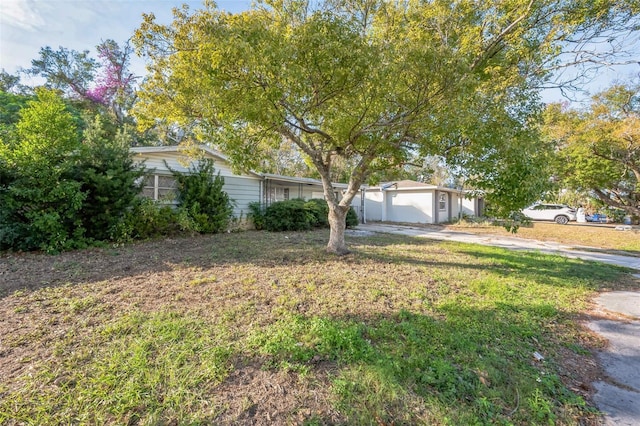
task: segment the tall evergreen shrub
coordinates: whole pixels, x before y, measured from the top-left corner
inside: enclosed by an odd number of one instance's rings
[[[96,116],[83,133],[83,144],[77,152],[76,159],[70,171],[70,177],[81,184],[81,190],[85,195],[79,214],[79,218],[85,230],[86,237],[95,240],[106,240],[110,238],[114,228],[124,219],[125,213],[133,207],[136,196],[140,193],[141,187],[139,181],[143,175],[144,169],[135,165],[129,150],[130,139],[124,129],[119,129],[114,133],[106,130],[100,116]]]
[[[99,117],[89,123],[82,134],[77,128],[79,112],[73,113],[61,98],[53,91],[38,89],[36,98],[30,101],[19,113],[20,119],[8,130],[0,133],[0,250],[42,250],[51,252],[84,247],[93,241],[108,239],[127,211],[131,209],[139,189],[135,182],[142,174],[134,166],[128,150],[128,140],[122,132],[109,132]]]
[[[219,173],[215,174],[214,162],[210,159],[203,159],[189,169],[189,173],[181,173],[171,170],[177,182],[178,192],[178,207],[187,211],[201,233],[218,233],[226,230],[233,216],[233,204],[227,193],[223,191],[224,179]]]
[[[1,161],[11,171],[3,174],[0,190],[0,249],[32,250],[39,249],[51,252],[84,246],[84,229],[78,215],[85,197],[78,182],[69,178],[68,174],[72,163],[70,159],[79,145],[79,134],[73,117],[62,100],[53,91],[41,89],[36,91],[37,99],[28,102],[27,106],[20,111],[20,118],[11,134],[12,140],[2,140]]]

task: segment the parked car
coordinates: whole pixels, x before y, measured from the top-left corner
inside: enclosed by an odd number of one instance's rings
[[[547,220],[554,221],[559,224],[566,224],[570,221],[576,221],[576,210],[568,206],[559,204],[543,204],[535,204],[522,210],[522,213],[529,218],[535,220]]]

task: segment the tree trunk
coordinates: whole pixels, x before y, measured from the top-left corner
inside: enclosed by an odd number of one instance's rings
[[[323,162],[319,160],[315,163],[320,173],[323,186],[323,190],[329,209],[328,219],[330,227],[330,237],[326,248],[327,252],[342,255],[347,254],[351,251],[347,248],[345,241],[346,216],[351,206],[351,202],[360,188],[361,183],[364,176],[364,168],[355,178],[352,174],[347,189],[343,194],[341,199],[334,190],[330,177],[330,158]]]
[[[346,245],[345,240],[346,218],[347,211],[349,210],[349,206],[343,206],[332,202],[328,202],[329,210],[328,218],[330,226],[330,238],[326,250],[330,253],[341,255],[347,254],[350,252]]]

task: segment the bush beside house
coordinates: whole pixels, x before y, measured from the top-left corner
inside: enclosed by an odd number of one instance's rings
[[[253,222],[256,229],[260,230],[263,229],[274,232],[287,231],[302,231],[309,230],[313,228],[329,228],[328,215],[329,209],[326,201],[322,199],[313,199],[306,201],[303,199],[292,199],[283,201],[275,202],[265,208],[258,202],[250,204],[251,213],[250,218]],[[353,227],[358,225],[357,213],[351,207],[347,214],[346,223],[346,227]]]

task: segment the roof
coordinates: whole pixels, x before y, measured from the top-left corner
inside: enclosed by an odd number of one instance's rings
[[[228,158],[218,151],[215,150],[204,145],[199,145],[187,147],[176,145],[170,146],[156,146],[134,147],[130,148],[130,151],[136,153],[146,153],[167,152],[171,152],[186,153],[192,149],[198,149],[202,151],[207,153],[212,156],[217,157],[227,162],[230,162]]]
[[[317,179],[298,177],[287,176],[267,173],[260,173],[266,179],[285,182],[311,185],[315,185],[322,186],[322,181]],[[343,183],[332,183],[332,186],[335,187],[342,188],[342,187],[346,188],[348,185]]]
[[[376,186],[368,187],[367,190],[383,190],[406,191],[426,190],[430,190],[448,192],[453,192],[457,193],[460,192],[460,189],[456,188],[445,187],[426,183],[409,180],[402,180],[400,181],[394,181],[381,183]]]
[[[188,146],[172,145],[170,146],[155,146],[135,147],[131,147],[130,151],[134,153],[144,154],[161,153],[178,153],[188,155],[190,150],[199,150],[211,156],[221,160],[231,165],[230,159],[220,152],[205,145],[196,145]],[[258,177],[262,177],[262,174],[250,170],[248,173]]]

